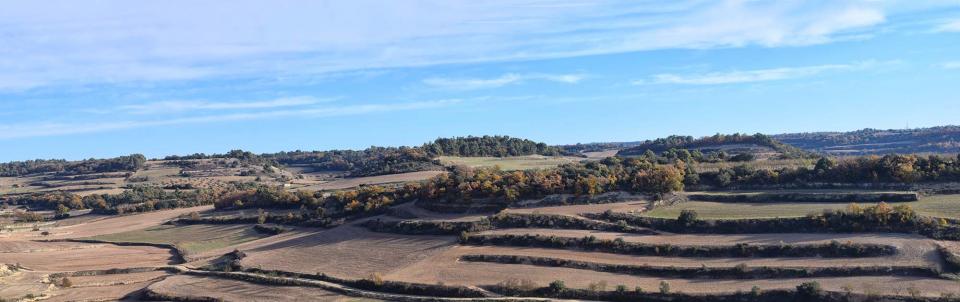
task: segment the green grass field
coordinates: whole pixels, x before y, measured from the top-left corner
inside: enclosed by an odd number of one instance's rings
[[[132,242],[143,243],[174,244],[188,254],[192,254],[239,244],[268,236],[255,231],[251,225],[199,225],[177,226],[164,225],[141,230],[98,236],[87,238],[112,242]]]
[[[501,169],[506,171],[536,169],[549,168],[558,166],[562,164],[579,161],[579,158],[569,157],[551,157],[545,156],[534,155],[530,156],[504,157],[503,158],[493,157],[454,157],[444,156],[438,157],[442,164],[447,165],[464,165],[472,167],[485,167],[500,166]]]
[[[819,213],[826,209],[844,209],[849,203],[808,203],[804,202],[766,203],[726,203],[699,201],[688,201],[673,206],[658,208],[643,215],[661,218],[676,218],[682,210],[695,210],[702,219],[730,219],[792,217],[800,217],[812,213]],[[960,194],[946,195],[924,196],[917,202],[894,203],[895,204],[908,204],[921,215],[940,217],[949,217],[956,218],[960,217]],[[869,205],[865,203],[861,205]]]

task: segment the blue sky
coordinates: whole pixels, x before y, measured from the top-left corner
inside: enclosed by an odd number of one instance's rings
[[[699,136],[717,133],[769,133],[915,127],[960,123],[960,1],[405,1],[165,1],[161,2],[97,1],[4,1],[0,16],[0,161],[42,158],[74,159],[144,153],[149,157],[199,152],[214,153],[239,148],[256,152],[367,147],[373,145],[417,145],[438,137],[492,134],[518,136],[555,144],[603,141],[632,141],[678,134]]]

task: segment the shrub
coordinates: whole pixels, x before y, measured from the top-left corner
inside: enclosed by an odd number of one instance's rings
[[[72,287],[73,285],[72,280],[71,280],[67,277],[65,277],[60,280],[59,285],[62,287]]]
[[[563,291],[566,287],[565,288],[565,283],[561,280],[555,280],[549,284],[549,288],[551,292],[558,293]]]
[[[798,298],[803,299],[814,299],[820,296],[822,289],[820,284],[815,281],[810,282],[805,282],[801,284],[796,287],[796,294]]]
[[[659,285],[659,291],[660,293],[665,295],[670,293],[671,288],[669,283],[665,281],[661,281]]]

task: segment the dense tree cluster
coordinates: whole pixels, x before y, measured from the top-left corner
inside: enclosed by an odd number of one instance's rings
[[[613,191],[621,191],[655,193],[667,193],[683,189],[684,165],[679,162],[675,165],[657,165],[642,159],[631,158],[622,160],[618,158],[608,158],[598,162],[566,164],[554,169],[516,171],[508,172],[493,168],[481,168],[455,167],[450,173],[440,175],[424,183],[421,196],[428,200],[444,200],[454,202],[460,202],[483,198],[497,198],[509,201],[543,197],[547,195],[564,193],[582,195],[593,195]]]
[[[727,155],[718,151],[703,153],[701,151],[713,150],[720,146],[731,144],[751,144],[770,148],[779,153],[781,158],[798,158],[808,156],[808,153],[798,148],[780,142],[766,135],[758,133],[753,135],[741,134],[737,133],[732,135],[718,134],[712,136],[697,138],[690,136],[679,136],[675,135],[646,142],[634,147],[621,150],[617,155],[630,156],[656,154],[666,152],[675,153],[685,151],[691,155],[681,160],[693,158],[699,161],[711,160],[724,160]],[[735,161],[745,161],[749,158],[731,158]]]
[[[147,159],[142,154],[134,154],[127,156],[123,156],[107,159],[92,159],[77,161],[55,160],[34,160],[0,163],[0,176],[9,177],[21,176],[39,173],[55,173],[59,175],[72,175],[94,173],[126,171],[135,171],[143,167]]]
[[[552,169],[523,171],[502,171],[496,168],[483,168],[455,167],[452,171],[418,183],[408,183],[400,187],[362,186],[358,189],[337,191],[329,194],[321,192],[291,192],[279,187],[262,186],[232,194],[216,202],[215,206],[220,209],[233,208],[298,208],[315,218],[339,218],[383,213],[387,206],[419,199],[425,203],[469,203],[477,199],[495,199],[507,202],[564,193],[583,195],[592,195],[610,191],[623,191],[657,193],[666,193],[682,189],[683,169],[673,166],[656,165],[640,159],[629,159],[622,161],[616,158],[611,158],[604,161],[584,164],[575,163]]]
[[[775,185],[797,183],[873,183],[888,182],[903,183],[945,181],[960,181],[960,157],[904,155],[894,155],[878,156],[872,155],[852,158],[820,158],[813,168],[803,167],[785,167],[777,169],[756,169],[748,165],[741,165],[730,168],[722,168],[715,172],[706,172],[700,173],[699,183],[723,187],[730,186],[757,185]]]
[[[441,169],[440,163],[435,162],[432,156],[419,148],[405,147],[371,147],[363,150],[302,151],[284,152],[263,155],[264,157],[273,159],[277,162],[284,165],[308,165],[316,170],[349,172],[350,176],[365,176],[411,172],[429,170]]]
[[[468,136],[466,137],[444,138],[438,138],[433,142],[424,144],[421,149],[433,156],[461,156],[466,157],[489,156],[501,157],[510,156],[532,155],[536,154],[550,156],[554,156],[561,155],[565,153],[561,148],[547,145],[543,143],[539,143],[526,139],[514,138],[507,136],[484,136],[480,137]]]

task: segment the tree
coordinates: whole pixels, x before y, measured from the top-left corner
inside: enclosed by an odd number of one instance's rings
[[[677,219],[677,223],[683,226],[690,226],[694,224],[698,219],[698,213],[694,210],[690,210],[686,209],[682,210]]]
[[[70,209],[64,205],[62,204],[58,204],[55,213],[55,218],[59,219],[69,217],[69,213]]]
[[[806,301],[813,300],[819,297],[822,291],[821,286],[817,281],[813,281],[811,282],[805,282],[801,284],[796,287],[796,293],[798,298],[802,301]]]

